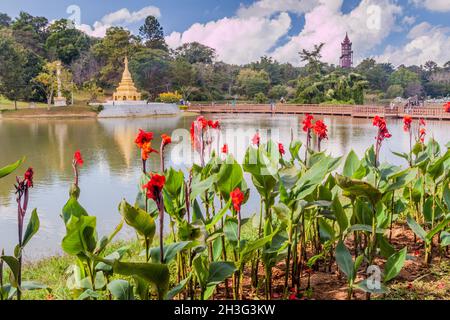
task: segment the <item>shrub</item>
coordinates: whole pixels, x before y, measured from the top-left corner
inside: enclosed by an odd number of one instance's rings
[[[175,103],[179,102],[182,98],[182,95],[177,92],[165,92],[167,93],[163,93],[159,94],[159,101],[160,101],[164,103]]]
[[[104,106],[101,104],[99,105],[93,105],[91,108],[92,111],[99,113],[104,110]]]
[[[260,92],[255,95],[254,100],[257,103],[267,103],[268,101],[268,100],[264,93]]]
[[[268,94],[269,98],[278,100],[282,98],[282,97],[286,98],[288,95],[288,90],[286,86],[282,85],[277,85],[273,87],[272,87],[269,92]]]
[[[399,97],[403,97],[404,93],[404,90],[401,85],[391,85],[388,89],[386,93],[386,98],[391,98],[393,99]]]

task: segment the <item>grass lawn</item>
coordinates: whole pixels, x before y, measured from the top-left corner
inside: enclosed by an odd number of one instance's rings
[[[96,117],[97,114],[92,107],[84,105],[73,105],[75,106],[61,107],[52,107],[48,111],[47,107],[43,108],[25,108],[17,110],[3,110],[0,115],[4,118],[12,118],[16,119],[25,118],[38,118],[67,117],[65,116],[76,117]]]
[[[14,107],[14,102],[9,100],[4,97],[0,95],[0,110],[14,110],[15,106]],[[18,109],[28,109],[30,105],[30,103],[28,102],[18,101],[17,104]],[[43,103],[34,103],[37,109],[38,108],[43,108],[47,107],[47,104]]]
[[[89,101],[89,93],[82,91],[78,91],[74,93],[74,106],[83,107],[88,108],[87,102]],[[14,110],[14,102],[5,98],[4,96],[0,95],[0,111],[5,110]],[[22,101],[18,101],[17,104],[18,109],[30,109],[30,102]],[[36,109],[40,109],[48,107],[47,103],[39,102],[34,102]],[[105,96],[99,96],[97,101],[104,101],[108,98]]]

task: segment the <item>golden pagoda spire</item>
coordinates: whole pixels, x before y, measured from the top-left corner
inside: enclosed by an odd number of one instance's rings
[[[125,57],[124,62],[124,70],[122,75],[122,79],[116,91],[113,95],[114,101],[132,101],[141,100],[141,94],[137,90],[135,86],[130,72],[128,66],[128,59],[129,58]]]

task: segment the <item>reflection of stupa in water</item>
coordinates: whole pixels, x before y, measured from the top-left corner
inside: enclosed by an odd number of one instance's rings
[[[136,133],[136,129],[131,126],[122,126],[118,125],[114,130],[114,139],[123,155],[127,168],[130,168],[132,156],[136,151],[134,140]]]
[[[141,95],[138,91],[135,86],[130,72],[128,66],[128,59],[126,56],[124,62],[125,68],[122,77],[122,79],[116,91],[113,95],[113,101],[134,101],[141,100]]]

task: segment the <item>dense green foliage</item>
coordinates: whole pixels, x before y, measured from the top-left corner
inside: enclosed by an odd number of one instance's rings
[[[155,17],[148,16],[139,31],[139,35],[135,35],[120,27],[112,27],[108,29],[104,38],[93,38],[74,28],[72,23],[62,19],[50,23],[45,17],[35,17],[22,11],[15,20],[0,13],[0,44],[2,48],[0,55],[0,93],[11,100],[45,100],[45,94],[28,81],[38,75],[46,63],[59,59],[72,74],[75,84],[82,90],[87,82],[92,83],[109,95],[120,79],[124,57],[129,56],[132,74],[144,97],[155,100],[161,92],[179,91],[185,100],[231,100],[236,98],[261,102],[281,99],[301,103],[339,102],[344,103],[363,103],[365,94],[370,93],[371,100],[417,96],[445,97],[450,93],[450,63],[440,67],[430,60],[422,66],[399,66],[396,70],[390,63],[378,63],[372,59],[366,59],[353,69],[345,70],[321,61],[321,51],[324,45],[317,45],[312,51],[302,50],[300,55],[305,65],[300,67],[278,62],[264,55],[259,61],[240,66],[232,65],[219,61],[215,50],[197,42],[187,43],[173,50],[168,47],[165,41],[163,28]],[[269,99],[262,99],[263,95]]]

